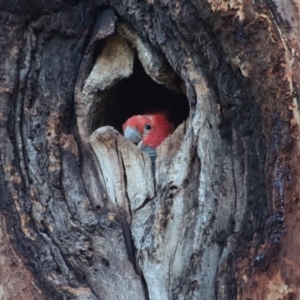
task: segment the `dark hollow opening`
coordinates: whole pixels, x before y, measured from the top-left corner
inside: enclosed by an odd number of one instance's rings
[[[134,64],[134,70],[131,76],[121,81],[105,92],[105,95],[101,95],[102,99],[99,103],[95,102],[95,107],[92,128],[93,131],[102,126],[110,125],[122,133],[122,124],[130,117],[134,115],[159,112],[165,112],[171,122],[175,124],[176,127],[189,117],[189,104],[185,94],[175,92],[167,88],[163,85],[155,82],[146,73],[140,61],[136,57]],[[180,77],[175,84],[179,87],[180,83]]]

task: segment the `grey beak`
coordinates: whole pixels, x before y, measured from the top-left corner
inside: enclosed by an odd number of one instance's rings
[[[139,133],[138,134],[137,130],[133,129],[133,128],[128,126],[128,128],[127,126],[124,132],[124,137],[130,139],[133,143],[138,144],[141,139],[141,137]]]

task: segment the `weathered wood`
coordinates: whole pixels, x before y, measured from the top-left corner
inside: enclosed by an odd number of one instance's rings
[[[299,173],[298,169],[299,143],[299,17],[297,1],[218,1],[163,1],[110,0],[104,1],[15,1],[0,1],[1,64],[0,69],[0,227],[1,236],[0,264],[8,273],[7,279],[0,275],[0,297],[19,299],[297,299],[299,295]],[[188,116],[179,93],[185,93],[190,109],[189,118],[159,147],[154,182],[149,157],[120,135],[121,125],[130,115],[150,109],[152,104],[163,109],[169,105],[169,113],[177,125]],[[120,94],[130,91],[126,85],[143,67],[146,80],[152,80],[161,85],[141,85],[145,89],[133,100]],[[176,92],[167,91],[169,99],[149,100],[147,88],[161,90],[163,85]]]
[[[1,213],[0,216],[0,267],[1,271],[0,276],[0,299],[31,299],[36,300],[41,299],[46,299],[43,295],[42,291],[36,286],[33,276],[27,269],[23,262],[21,257],[14,251],[13,246],[10,240],[10,235],[7,229],[7,226],[5,218]]]
[[[145,202],[151,200],[154,196],[154,183],[151,172],[151,163],[150,158],[147,154],[142,152],[133,144],[127,140],[111,127],[101,127],[91,135],[91,143],[94,151],[98,159],[100,168],[99,173],[104,174],[105,186],[108,195],[109,201],[116,205],[121,211],[125,211],[127,215],[127,220],[130,225],[132,219],[131,214],[143,206]]]
[[[16,19],[9,13],[3,13],[3,17],[12,23],[6,22],[3,28],[7,41],[2,50],[6,63],[1,66],[3,81],[2,85],[1,136],[1,169],[3,173],[3,183],[1,183],[1,207],[6,211],[9,229],[16,235],[18,249],[30,266],[36,282],[30,281],[29,287],[35,284],[43,288],[45,298],[58,299],[64,298],[89,299],[139,299],[143,297],[144,289],[141,281],[128,257],[120,214],[117,209],[107,203],[106,197],[92,157],[86,156],[92,154],[90,147],[85,150],[84,140],[81,145],[74,120],[73,91],[76,79],[80,82],[78,72],[83,55],[87,56],[81,66],[82,72],[91,71],[95,43],[112,34],[115,15],[112,9],[103,10],[98,16],[96,11],[91,15],[92,3],[85,3],[64,11],[42,16],[28,27],[23,27],[22,18]],[[89,171],[89,185],[85,186],[85,169]],[[74,25],[74,20],[81,20]],[[86,47],[87,40],[91,44]]]

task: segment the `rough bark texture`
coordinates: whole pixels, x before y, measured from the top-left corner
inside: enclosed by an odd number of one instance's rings
[[[0,1],[0,200],[0,267],[7,275],[0,274],[0,299],[170,299],[298,299],[300,274],[299,247],[300,218],[299,207],[299,89],[300,85],[299,50],[299,4],[294,0],[221,1],[217,0],[168,0]],[[149,157],[120,135],[121,125],[130,115],[157,110],[167,111],[170,119],[179,127],[160,147],[153,175]]]

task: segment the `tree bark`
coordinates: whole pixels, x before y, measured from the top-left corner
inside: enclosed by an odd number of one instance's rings
[[[1,39],[0,93],[0,270],[0,299],[276,299],[298,299],[300,274],[299,247],[299,147],[299,6],[296,1],[273,0],[237,1],[202,0],[165,0],[23,1],[0,1],[0,33]],[[129,116],[164,109],[177,128],[159,147],[154,174],[149,157],[121,135],[121,126]]]

